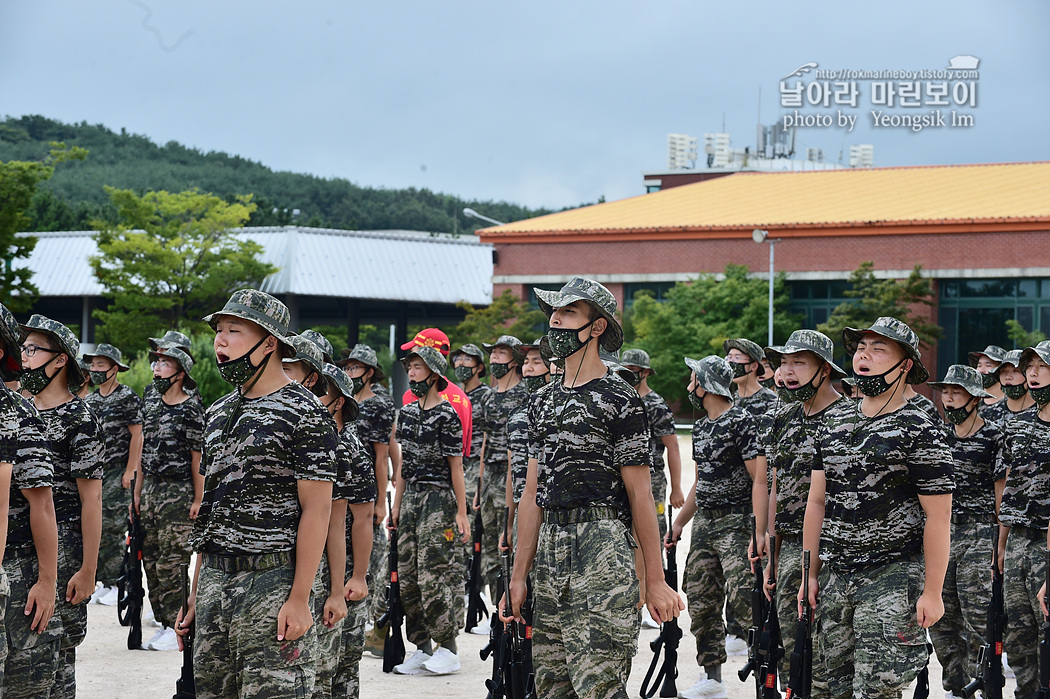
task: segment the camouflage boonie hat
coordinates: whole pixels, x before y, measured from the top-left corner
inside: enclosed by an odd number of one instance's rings
[[[730,349],[735,349],[745,354],[754,362],[760,362],[765,356],[760,346],[756,343],[746,338],[726,339],[723,344],[723,352],[728,356]]]
[[[688,357],[684,358],[685,363],[695,375],[700,386],[704,390],[731,400],[732,371],[727,360],[718,356],[710,355],[700,360],[696,360]]]
[[[346,373],[334,364],[326,362],[323,367],[323,378],[328,386],[333,386],[344,399],[344,403],[342,408],[344,420],[349,422],[356,421],[360,412],[359,404],[354,398],[352,382]]]
[[[913,365],[906,378],[906,382],[910,384],[920,384],[926,382],[929,378],[929,371],[923,366],[919,346],[919,339],[917,335],[907,324],[893,317],[880,317],[868,328],[853,328],[847,327],[843,329],[843,344],[847,354],[851,355],[855,354],[859,341],[866,332],[871,332],[896,342],[904,349],[907,357],[912,360]]]
[[[450,354],[448,360],[449,364],[453,364],[457,355],[464,355],[476,358],[481,369],[476,376],[480,378],[486,377],[487,371],[485,364],[486,354],[474,344],[469,343],[460,347]]]
[[[1007,351],[996,371],[1001,370],[1004,365],[1009,364],[1016,368],[1019,368],[1021,356],[1022,356],[1022,350],[1018,349]]]
[[[330,341],[320,333],[312,329],[306,329],[298,335],[314,343],[320,349],[325,363],[333,363],[334,349]]]
[[[976,368],[980,357],[983,355],[997,364],[1001,364],[1007,352],[1004,348],[994,345],[988,345],[983,351],[977,352],[971,352],[968,354],[969,366]]]
[[[796,330],[790,336],[786,344],[781,346],[773,346],[765,348],[765,355],[774,370],[780,367],[783,355],[788,355],[806,351],[811,352],[830,366],[832,370],[832,379],[840,379],[846,376],[846,372],[833,362],[834,345],[832,340],[824,334],[814,330]]]
[[[80,345],[79,341],[70,329],[63,324],[38,314],[34,314],[27,323],[20,326],[20,342],[23,342],[30,332],[39,332],[45,334],[57,344],[60,352],[68,355],[67,368],[67,384],[71,392],[77,393],[87,379],[87,375],[83,371],[77,358]]]
[[[643,349],[629,349],[623,351],[620,360],[621,364],[628,366],[637,366],[641,368],[649,369],[651,375],[656,375],[656,371],[652,368],[650,356]]]
[[[1029,363],[1037,356],[1044,362],[1050,365],[1050,340],[1045,340],[1032,347],[1025,348],[1021,353],[1017,367],[1023,372],[1025,372]]]
[[[413,355],[417,356],[434,372],[438,375],[438,386],[439,390],[443,390],[447,387],[448,383],[443,375],[447,367],[447,361],[443,355],[435,348],[425,347],[415,347],[410,351],[401,360],[402,365],[407,372],[409,363]]]
[[[939,382],[929,382],[928,385],[935,390],[942,390],[949,385],[958,386],[974,397],[988,398],[993,396],[983,388],[981,375],[975,368],[958,364],[949,366],[945,378]]]
[[[615,316],[617,308],[615,297],[607,288],[598,282],[580,277],[574,277],[557,292],[539,289],[534,289],[538,304],[549,320],[555,310],[580,300],[588,302],[595,308],[599,316],[607,320],[608,326],[601,336],[600,343],[605,349],[614,352],[623,345],[623,329]]]
[[[538,350],[545,365],[549,366],[553,355],[548,342],[546,335],[537,338],[530,344],[521,344],[520,349],[524,358],[531,350]]]
[[[11,381],[17,378],[22,372],[20,343],[21,337],[20,326],[8,308],[0,303],[0,343],[5,354],[0,362],[0,377],[5,381]]]
[[[288,327],[291,313],[286,305],[274,297],[261,291],[253,289],[243,289],[233,293],[222,309],[203,318],[214,330],[220,316],[232,316],[253,322],[272,335],[286,348],[289,354],[295,353],[296,349],[288,339]]]
[[[296,352],[295,357],[284,357],[282,363],[306,362],[310,367],[321,376],[323,372],[323,360],[321,350],[316,344],[300,335],[290,335],[288,339]]]
[[[175,330],[169,330],[161,338],[148,338],[150,351],[156,351],[170,347],[178,347],[188,354],[192,346],[191,339],[185,334]]]
[[[344,350],[342,359],[334,364],[340,367],[344,367],[351,360],[358,361],[367,366],[373,369],[372,383],[375,384],[386,378],[385,373],[379,363],[375,350],[371,347],[367,345],[358,343],[352,349]]]
[[[520,365],[524,359],[527,350],[522,348],[522,342],[516,337],[509,335],[501,335],[492,343],[483,343],[483,347],[486,353],[490,354],[497,347],[504,346],[511,350],[514,359]]]
[[[128,371],[130,367],[122,362],[122,354],[120,350],[109,344],[105,343],[97,344],[94,353],[86,353],[82,356],[89,364],[93,357],[104,357],[114,362],[118,368],[118,373]]]
[[[179,347],[174,346],[166,348],[162,351],[158,350],[150,351],[148,356],[151,363],[161,359],[173,359],[177,361],[184,373],[183,384],[184,389],[197,389],[197,383],[190,375],[194,362],[191,356]]]

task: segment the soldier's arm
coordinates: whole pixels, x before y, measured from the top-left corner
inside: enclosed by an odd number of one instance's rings
[[[191,505],[190,514],[190,519],[196,519],[200,509],[202,502],[204,487],[204,477],[200,470],[200,464],[202,456],[201,451],[191,451],[191,471],[194,493],[194,498]]]
[[[645,576],[645,602],[654,620],[658,623],[677,617],[684,605],[679,595],[668,586],[664,579],[656,510],[651,488],[648,465],[622,466],[620,471],[630,503],[634,530],[641,550],[642,562],[641,566]]]
[[[377,497],[373,506],[373,522],[377,524],[382,523],[386,517],[384,496],[387,491],[389,480],[388,459],[391,445],[378,442],[374,442],[372,446],[375,456],[375,475],[377,490]]]
[[[77,573],[72,576],[67,585],[65,596],[66,600],[76,604],[92,594],[95,588],[96,573],[102,526],[102,503],[101,499],[102,485],[101,479],[76,478],[76,482],[81,503],[81,528],[83,543],[82,564]]]
[[[678,439],[676,434],[662,436],[660,439],[665,448],[670,480],[671,491],[670,495],[671,505],[676,508],[681,508],[684,503],[684,495],[681,488],[681,459]]]
[[[826,479],[823,469],[813,469],[811,473],[811,482],[804,516],[803,531],[803,550],[811,551],[811,563],[809,585],[810,606],[816,609],[818,594],[817,580],[821,563],[819,557],[819,543],[825,512]],[[797,594],[800,602],[802,598],[802,584]],[[798,610],[801,617],[801,603]]]
[[[542,519],[542,512],[536,501],[538,474],[538,462],[536,458],[529,458],[525,488],[517,508],[518,530],[510,587],[510,599],[513,618],[524,623],[520,610],[526,598],[526,580],[534,561],[537,547],[539,527]],[[505,606],[502,602],[498,607],[503,621],[510,621],[502,616]]]
[[[140,470],[143,447],[142,424],[131,424],[127,426],[130,435],[130,445],[128,459],[125,472],[124,477],[129,483],[131,478],[135,472]]]
[[[8,515],[10,491],[10,486],[13,469],[13,464],[9,462],[0,463],[0,542],[6,542],[8,525]],[[0,546],[0,564],[2,564],[5,546]]]
[[[360,565],[355,563],[352,577],[346,581],[344,588],[344,597],[350,601],[357,601],[365,598],[368,594],[366,578],[373,540],[372,522],[370,516],[373,510],[373,503],[362,503],[349,505],[353,517],[351,532],[351,547],[354,562],[363,561]]]
[[[347,612],[342,592],[346,562],[346,533],[345,529],[347,502],[344,498],[332,501],[325,550],[329,566],[329,584],[330,594],[324,605],[323,623],[330,628],[341,619],[345,617]]]
[[[57,567],[57,523],[51,487],[24,488],[20,491],[29,503],[30,511],[29,522],[38,563],[38,578],[29,591],[24,613],[33,614],[31,629],[41,634],[46,627],[54,611],[56,599]]]
[[[451,472],[451,478],[457,504],[457,511],[455,523],[464,543],[468,542],[470,537],[470,526],[467,518],[465,485],[463,468],[462,455],[446,456]]]
[[[950,523],[952,494],[948,493],[936,495],[919,495],[919,500],[926,517],[923,539],[925,566],[925,579],[923,592],[916,605],[917,620],[923,628],[927,628],[938,621],[944,614],[942,595],[943,580],[947,569],[950,545]]]
[[[501,535],[500,539],[505,542],[507,546],[512,548],[513,534],[513,524],[516,514],[516,504],[513,497],[513,456],[512,452],[509,448],[507,451],[507,460],[508,466],[505,483],[505,505],[507,509],[507,526],[505,530],[505,536]]]
[[[332,501],[332,481],[296,480],[301,513],[297,530],[295,568],[293,583],[288,597],[278,614],[277,640],[297,640],[312,626],[312,617],[309,606],[309,597],[313,581],[318,569],[327,534]]]
[[[760,550],[754,553],[754,558],[760,558],[766,550],[768,524],[769,494],[767,490],[767,459],[762,455],[744,462],[752,481],[752,487],[751,496],[753,512],[755,519],[756,536]]]

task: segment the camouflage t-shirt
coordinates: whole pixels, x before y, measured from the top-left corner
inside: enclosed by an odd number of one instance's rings
[[[917,394],[907,400],[910,404],[926,412],[933,420],[935,424],[941,424],[943,421],[933,401],[921,394]]]
[[[134,425],[141,425],[143,422],[141,398],[129,387],[118,383],[116,387],[108,396],[103,396],[97,389],[89,394],[83,399],[100,424],[104,440],[104,463],[108,467],[126,468],[130,447],[131,436],[127,426]]]
[[[360,441],[354,424],[345,424],[343,429],[339,434],[339,443],[337,453],[337,460],[339,464],[339,472],[333,488],[333,499],[345,499],[350,504],[358,504],[376,501],[377,487],[373,465],[367,455],[367,451]]]
[[[663,455],[665,448],[662,437],[676,435],[674,416],[665,400],[655,391],[651,391],[641,398],[646,411],[651,433],[651,443],[652,459],[651,466],[652,472],[663,469],[664,463]]]
[[[1003,423],[1006,419],[1009,412],[1006,403],[1006,399],[1004,398],[992,404],[987,404],[982,401],[979,405],[978,412],[980,416],[986,421]]]
[[[1000,510],[1000,521],[1007,526],[1022,526],[1046,529],[1050,520],[1050,425],[1039,418],[1037,410],[1025,410],[1015,415],[1006,425],[1004,460],[1009,470]]]
[[[484,459],[485,479],[500,483],[505,483],[508,465],[507,452],[509,445],[507,426],[511,415],[523,406],[528,395],[524,382],[520,382],[505,392],[491,390],[484,403],[484,428],[487,438]]]
[[[755,418],[759,450],[759,455],[764,455],[772,423],[772,417],[779,402],[775,393],[762,386],[758,391],[746,398],[740,397],[738,393],[734,399],[734,404],[745,409]]]
[[[392,400],[386,395],[378,394],[359,403],[359,413],[356,423],[358,440],[366,447],[367,456],[374,467],[376,457],[374,444],[389,444],[395,416],[395,412]]]
[[[150,476],[175,481],[192,481],[192,451],[201,452],[203,448],[204,410],[198,397],[192,396],[180,403],[169,405],[159,399],[143,404],[143,443],[142,466],[144,473]]]
[[[471,402],[472,414],[472,423],[476,429],[472,429],[471,441],[470,458],[476,460],[480,458],[484,431],[481,427],[485,424],[483,412],[489,395],[492,391],[491,387],[485,384],[480,385],[466,394]]]
[[[203,452],[200,470],[205,479],[202,506],[194,525],[191,540],[194,550],[220,554],[237,555],[290,551],[295,547],[301,510],[297,486],[298,480],[335,481],[335,452],[338,440],[333,420],[314,395],[294,381],[265,396],[238,401],[239,395],[232,393],[218,400],[207,410]],[[222,433],[239,402],[240,406],[226,437]]]
[[[33,542],[30,524],[30,507],[21,490],[52,486],[54,472],[51,453],[48,446],[45,426],[33,404],[0,383],[0,461],[13,464],[8,515],[7,549],[29,547]]]
[[[769,467],[776,472],[777,490],[776,515],[775,522],[777,535],[801,535],[811,480],[811,471],[816,454],[816,442],[826,417],[845,399],[839,398],[821,412],[807,415],[803,403],[786,403],[773,417],[770,438],[770,447],[767,451]]]
[[[992,521],[995,511],[995,501],[994,482],[1006,477],[1006,466],[1003,460],[1003,425],[986,421],[979,431],[965,438],[958,437],[952,424],[945,425],[946,440],[954,458],[955,488],[952,501],[952,514],[982,515]]]
[[[54,470],[53,497],[58,526],[80,530],[81,502],[76,479],[101,479],[103,468],[103,449],[101,429],[97,420],[82,399],[75,397],[69,401],[51,409],[40,411],[51,447]]]
[[[636,391],[614,373],[610,373],[572,389],[554,381],[539,389],[528,403],[529,441],[530,458],[537,458],[539,463],[537,500],[540,507],[551,510],[607,506],[619,509],[623,519],[630,520],[630,503],[620,470],[628,466],[648,466],[651,458],[650,435],[644,407]]]
[[[414,401],[402,407],[397,427],[397,438],[402,450],[401,474],[407,483],[452,487],[451,472],[448,457],[462,456],[463,446],[462,425],[457,414],[447,400],[441,400],[432,407],[422,410],[418,402]]]
[[[762,455],[757,434],[756,419],[742,406],[736,405],[731,407],[714,421],[705,416],[695,422],[692,431],[692,449],[697,471],[697,477],[695,497],[698,510],[749,506],[751,501],[752,480],[744,462]]]
[[[515,502],[519,502],[525,486],[529,456],[529,438],[528,399],[525,404],[511,416],[507,423],[507,427],[511,460],[510,465],[513,498]]]
[[[918,496],[949,494],[954,488],[952,455],[944,439],[943,429],[922,409],[909,404],[895,411],[870,418],[863,415],[858,404],[842,400],[827,415],[817,442],[813,470],[824,470],[826,481],[825,507],[820,558],[836,569],[845,570],[903,560],[921,553],[925,517]]]

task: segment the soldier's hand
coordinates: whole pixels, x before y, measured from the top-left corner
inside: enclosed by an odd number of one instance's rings
[[[362,575],[361,577],[353,576],[347,580],[343,590],[344,598],[348,601],[354,602],[359,601],[368,596],[369,592],[365,577]]]
[[[682,533],[682,527],[677,524],[672,524],[672,526],[665,536],[664,543],[665,549],[669,549],[672,545],[676,545],[680,538]]]
[[[1037,594],[1044,617],[1050,616],[1050,610],[1048,610],[1046,595],[1047,595],[1047,586],[1044,581]]]
[[[54,584],[49,586],[37,581],[29,590],[27,601],[24,611],[25,616],[33,615],[29,628],[39,634],[45,630],[54,612],[56,601],[56,592]]]
[[[472,503],[472,511],[476,511],[480,509],[480,492],[475,492]]]
[[[755,573],[755,564],[763,558],[767,552],[767,545],[766,536],[757,537],[758,548],[757,552],[754,548],[755,538],[748,543],[747,555],[750,562],[750,567],[751,573]]]
[[[508,623],[513,620],[525,623],[520,609],[525,602],[527,591],[527,587],[524,580],[518,580],[512,575],[509,588],[510,594],[510,607],[508,609],[506,592],[500,599],[497,609],[500,618],[504,623]]]
[[[312,617],[308,603],[289,599],[284,603],[279,611],[277,622],[277,641],[285,640],[294,641],[303,636],[312,625]]]
[[[456,514],[456,526],[461,536],[462,542],[467,543],[471,541],[471,535],[469,522],[465,512],[461,512]]]
[[[201,505],[201,501],[197,500],[194,500],[191,505],[189,512],[189,520],[195,520],[198,516]]]
[[[811,609],[816,609],[819,585],[817,575],[811,571],[809,579],[809,604]],[[797,596],[798,606],[798,617],[802,618],[802,607],[804,584],[805,580],[800,585]]]
[[[683,493],[680,487],[681,486],[672,488],[670,499],[671,506],[676,509],[680,509],[683,507],[685,500]]]
[[[324,605],[322,617],[323,622],[326,627],[331,628],[342,619],[347,616],[347,605],[341,594],[334,590],[328,597]]]
[[[134,510],[134,514],[140,514],[141,506],[141,500],[139,496],[134,493],[130,505]]]
[[[66,601],[74,605],[79,604],[93,594],[95,589],[94,571],[89,571],[81,568],[68,580],[65,596]]]
[[[656,584],[649,583],[646,592],[646,601],[650,614],[657,623],[662,623],[678,616],[685,609],[685,605],[680,595],[670,588],[665,581],[661,580]]]
[[[918,622],[922,628],[928,628],[937,622],[944,614],[943,598],[939,595],[932,595],[928,594],[924,591],[917,602],[916,607],[916,617]]]
[[[395,505],[391,508],[387,529],[396,529],[398,525],[399,517],[399,507]]]
[[[184,637],[188,635],[190,626],[193,622],[195,617],[195,597],[191,595],[186,606],[180,609],[176,621],[174,629],[177,636],[178,647],[180,651],[185,649]]]
[[[383,523],[386,518],[386,514],[385,503],[382,498],[377,497],[374,507],[373,523],[377,525]]]
[[[763,569],[763,588],[765,596],[768,601],[772,601],[772,595],[775,589],[774,585],[770,584],[770,568],[771,562],[770,560]]]

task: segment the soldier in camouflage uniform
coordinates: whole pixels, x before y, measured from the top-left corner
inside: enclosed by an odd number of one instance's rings
[[[528,422],[528,411],[529,401],[527,397],[522,405],[512,414],[507,423],[509,474],[507,505],[509,509],[508,521],[514,523],[516,506],[520,500],[525,487],[530,449]],[[551,381],[550,367],[551,353],[545,338],[539,338],[529,345],[523,345],[519,348],[524,354],[522,369],[522,383],[529,395],[535,394]]]
[[[1005,396],[1000,421],[1006,424],[1015,416],[1026,410],[1037,409],[1028,389],[1027,380],[1024,374],[1018,367],[1022,350],[1011,350],[1005,354],[997,372],[1000,384]]]
[[[968,356],[969,365],[977,370],[981,376],[983,389],[991,395],[982,401],[979,410],[981,417],[990,422],[1003,422],[1005,415],[1005,398],[999,378],[999,369],[1007,353],[1004,348],[994,345],[989,345],[981,352],[970,352]]]
[[[0,692],[10,699],[32,699],[49,696],[58,666],[62,633],[61,619],[55,614],[58,538],[52,494],[54,471],[52,456],[47,446],[46,428],[33,404],[4,385],[0,387],[0,464],[10,465],[10,486],[7,513],[7,534],[0,584],[0,601],[3,605],[3,630],[0,634]],[[0,377],[5,383],[17,380],[22,370],[19,326],[8,309],[0,303]]]
[[[194,362],[182,349],[171,347],[162,354],[155,351],[149,353],[154,378],[152,383],[157,399],[145,404],[143,411],[143,448],[142,469],[137,480],[134,505],[140,511],[145,537],[143,544],[143,561],[154,618],[161,626],[152,638],[142,646],[151,650],[176,650],[178,646],[174,627],[182,602],[182,569],[190,564],[192,520],[196,518],[203,495],[203,478],[200,473],[204,420],[204,412],[199,396],[188,392],[196,388],[196,383],[190,375]]]
[[[776,384],[774,375],[776,371],[767,358],[763,355],[756,378],[761,386],[775,392]]]
[[[677,540],[686,525],[692,520],[691,544],[683,576],[683,587],[690,609],[691,631],[696,639],[698,664],[706,674],[680,695],[684,697],[726,697],[726,690],[721,675],[721,666],[726,662],[728,641],[722,619],[723,606],[732,610],[737,619],[749,619],[748,589],[749,583],[747,553],[753,532],[749,515],[754,514],[761,554],[764,548],[768,503],[765,457],[760,448],[755,418],[742,406],[732,404],[731,391],[732,371],[727,361],[711,355],[700,361],[684,358],[692,376],[688,388],[691,404],[700,414],[693,427],[692,440],[696,474],[692,496],[678,514],[668,535],[668,542]]]
[[[1016,697],[1035,697],[1038,689],[1038,650],[1040,625],[1043,620],[1036,591],[1046,578],[1045,551],[1048,543],[1047,528],[1050,521],[1050,431],[1046,428],[1050,419],[1050,340],[1024,350],[1019,360],[1019,367],[1025,374],[1031,396],[1038,409],[1021,411],[1006,423],[1004,458],[1008,471],[1000,512],[1000,548],[1003,559],[1005,604],[1008,620],[1004,641],[1017,682]]]
[[[810,602],[817,610],[817,632],[832,697],[897,697],[927,662],[926,629],[943,616],[942,585],[948,560],[951,495],[954,486],[952,458],[941,427],[903,397],[902,383],[922,383],[929,377],[919,355],[917,334],[896,318],[881,317],[869,329],[844,328],[842,339],[864,397],[859,403],[843,402],[828,412],[817,441],[803,531],[803,548],[820,554],[811,567],[809,583]]]
[[[1003,459],[1003,431],[1001,423],[987,421],[980,414],[979,408],[990,394],[983,387],[982,375],[976,369],[961,365],[951,365],[942,382],[930,382],[930,387],[940,391],[945,414],[950,424],[945,426],[947,442],[952,451],[954,462],[955,489],[952,501],[951,551],[942,594],[945,610],[943,618],[929,630],[942,667],[942,683],[949,696],[960,697],[976,665],[978,649],[985,641],[987,605],[991,595],[991,581],[987,573],[990,549],[998,539],[996,517],[1006,479],[1006,468]]]
[[[771,498],[775,501],[776,601],[781,628],[787,639],[798,618],[796,594],[802,582],[802,526],[809,493],[811,467],[816,455],[816,440],[826,416],[843,402],[843,397],[833,389],[833,381],[842,379],[846,373],[833,362],[834,346],[830,338],[814,330],[797,330],[792,333],[785,345],[765,348],[765,353],[783,384],[779,391],[785,393],[781,408],[773,415],[767,458],[772,478]],[[812,687],[815,696],[826,696],[827,690],[819,644],[814,644]],[[785,687],[788,679],[789,663],[781,663],[781,682]],[[767,564],[765,579],[770,578]]]
[[[119,381],[118,374],[130,368],[122,362],[121,350],[103,342],[97,346],[94,353],[83,355],[89,365],[90,383],[98,388],[84,399],[102,427],[104,450],[102,494],[103,510],[102,532],[97,575],[102,586],[92,595],[91,601],[112,606],[117,602],[116,586],[123,554],[129,493],[124,490],[130,486],[132,475],[139,469],[143,448],[141,400],[133,390]]]
[[[463,549],[454,542],[457,532],[465,541],[469,535],[462,467],[463,442],[462,427],[454,408],[438,394],[448,386],[442,374],[447,367],[444,357],[435,348],[423,346],[412,349],[401,361],[408,374],[410,392],[418,399],[402,407],[397,427],[397,438],[402,447],[401,474],[397,481],[391,518],[399,548],[398,575],[405,614],[406,636],[418,648],[404,661],[393,669],[398,674],[448,674],[460,670],[456,638],[459,628],[456,599],[462,597],[459,552]]]
[[[185,334],[175,330],[168,330],[161,338],[148,338],[149,351],[163,354],[167,349],[174,348],[180,349],[193,360],[192,345],[190,338]],[[159,396],[152,383],[143,388],[142,404],[144,409],[152,401],[159,400]],[[197,394],[197,389],[184,386],[185,390],[191,395]]]
[[[626,682],[639,633],[639,585],[634,566],[635,548],[640,544],[646,572],[643,600],[657,621],[677,616],[684,604],[663,580],[654,503],[649,483],[650,441],[643,404],[635,391],[600,361],[599,346],[612,353],[624,342],[613,295],[599,283],[576,276],[557,292],[535,289],[539,304],[551,322],[547,335],[552,353],[562,361],[561,381],[548,384],[529,398],[530,457],[525,488],[518,509],[518,535],[509,595],[514,618],[521,623],[527,579],[535,561],[534,582],[533,652],[537,697],[626,698]]]
[[[204,318],[216,331],[214,345],[220,374],[236,389],[207,409],[201,470],[205,478],[203,502],[190,540],[199,557],[187,609],[181,614],[175,631],[184,634],[190,621],[197,620],[193,647],[197,696],[201,699],[216,697],[304,697],[313,690],[316,661],[310,595],[328,531],[338,438],[332,419],[314,395],[284,374],[280,360],[297,352],[287,336],[289,311],[283,303],[263,292],[247,289],[235,292],[222,310]]]
[[[358,405],[354,399],[353,383],[346,373],[333,365],[327,364],[323,367],[329,390],[323,401],[335,420],[340,439],[340,462],[347,471],[339,477],[332,497],[345,501],[347,508],[345,523],[346,536],[344,582],[341,591],[347,603],[347,616],[343,623],[335,655],[335,666],[331,683],[324,686],[319,669],[318,688],[313,695],[356,699],[359,695],[359,666],[364,643],[365,625],[369,617],[367,569],[372,543],[373,516],[376,493],[374,469],[366,449],[358,438],[356,424]],[[355,566],[355,559],[363,563]]]
[[[30,393],[46,427],[54,464],[53,497],[59,536],[58,559],[59,594],[56,610],[62,624],[61,656],[50,696],[74,699],[76,694],[75,669],[76,649],[87,633],[87,600],[95,590],[96,570],[102,522],[101,489],[103,450],[101,428],[84,401],[74,395],[85,379],[76,360],[79,344],[75,336],[65,325],[35,314],[22,328],[24,371],[21,377],[22,388]]]

